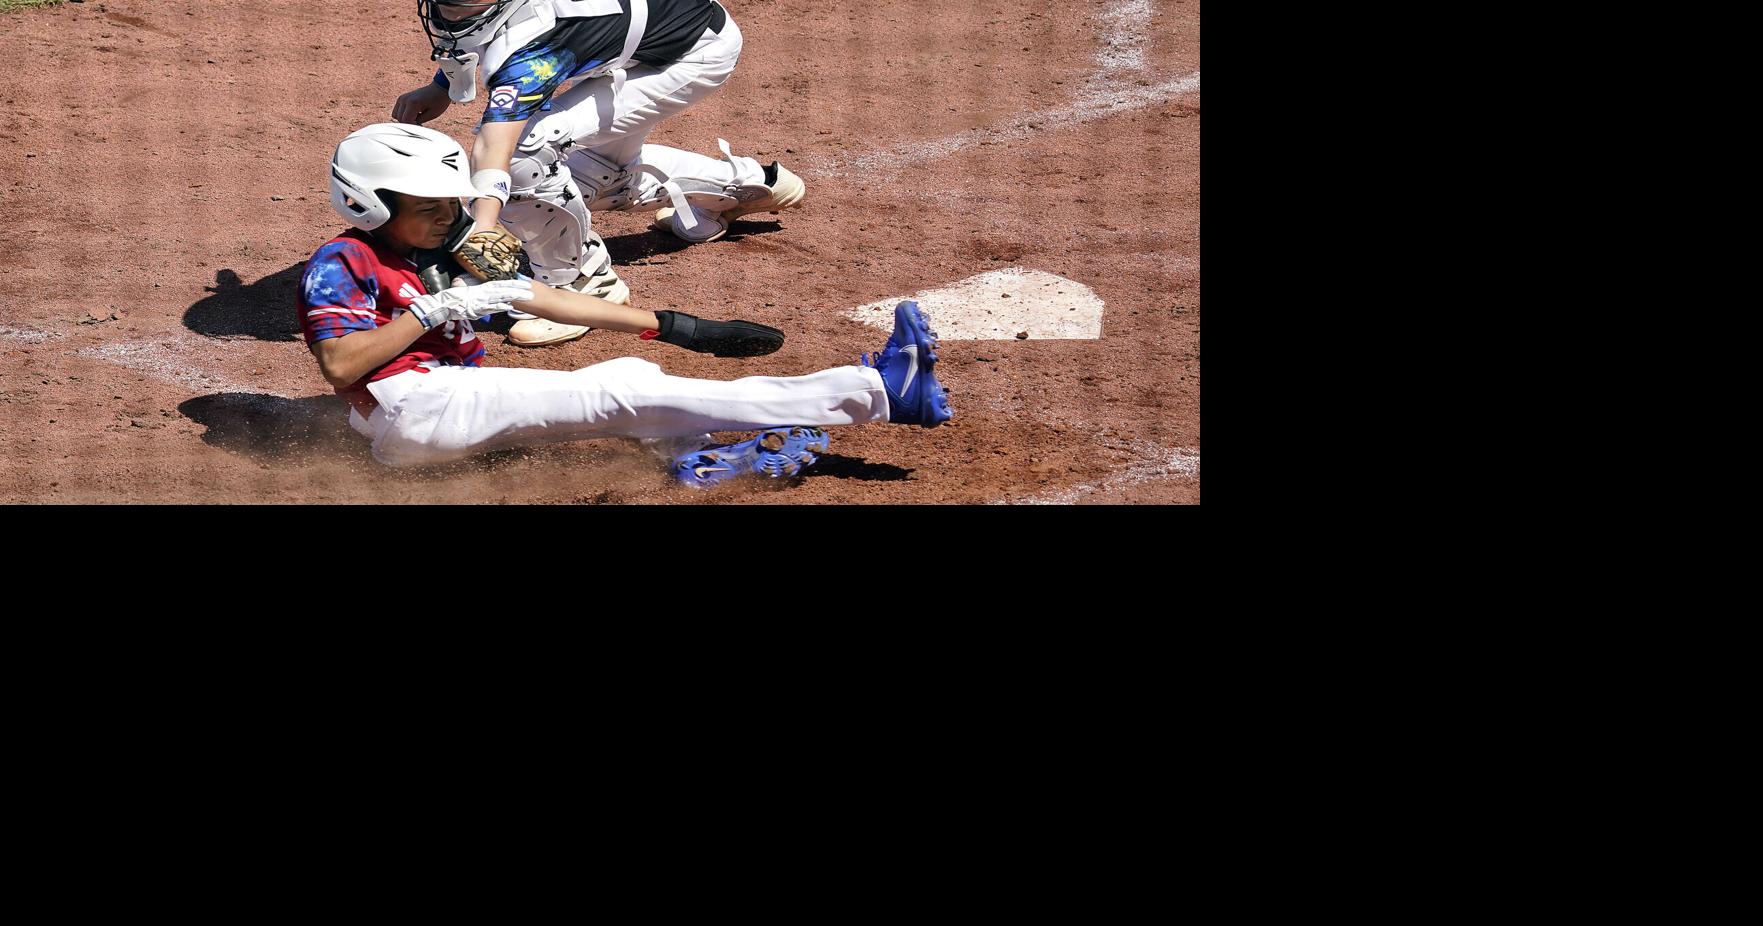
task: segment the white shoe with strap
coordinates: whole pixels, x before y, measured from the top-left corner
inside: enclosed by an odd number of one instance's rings
[[[718,240],[725,236],[732,221],[746,215],[763,212],[777,213],[784,209],[797,208],[805,198],[805,183],[775,159],[769,166],[763,167],[763,183],[733,184],[723,189],[718,206],[734,201],[716,212],[704,207],[713,203],[682,203],[692,213],[689,223],[680,213],[681,199],[676,197],[674,206],[662,208],[656,214],[652,227],[672,234],[690,243],[702,243]],[[719,139],[724,155],[733,161],[725,142]]]

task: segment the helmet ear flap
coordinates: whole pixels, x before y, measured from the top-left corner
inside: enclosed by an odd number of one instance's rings
[[[392,216],[392,208],[375,191],[367,189],[340,170],[333,164],[331,170],[331,203],[334,210],[353,226],[366,230],[374,230],[389,221]]]
[[[382,204],[386,211],[386,221],[389,222],[397,217],[399,210],[399,198],[396,191],[384,189],[376,189],[374,193],[376,197]]]

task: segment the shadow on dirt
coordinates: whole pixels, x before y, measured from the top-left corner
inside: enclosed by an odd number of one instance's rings
[[[249,338],[264,341],[296,341],[302,338],[297,315],[297,288],[306,265],[303,261],[247,285],[233,269],[221,269],[216,272],[216,284],[206,288],[211,294],[188,308],[183,319],[186,328],[204,335],[225,338]]]
[[[730,241],[737,241],[746,237],[761,236],[781,231],[783,227],[782,223],[776,219],[761,220],[747,217],[734,220],[728,233],[723,240]]]
[[[369,462],[368,442],[348,425],[348,406],[336,395],[291,399],[256,393],[222,392],[190,399],[177,406],[180,413],[208,429],[201,437],[204,443],[260,462],[279,463],[317,458]]]
[[[372,460],[369,441],[348,424],[348,406],[338,395],[324,395],[292,399],[257,393],[221,392],[186,400],[177,407],[181,414],[208,429],[200,437],[204,443],[260,463],[288,465],[300,463],[364,465],[379,474],[402,481],[429,482],[519,463],[532,455],[534,448],[516,448],[484,452],[464,460],[428,466],[388,468]]]
[[[808,478],[827,477],[865,481],[900,481],[909,477],[913,470],[883,463],[871,463],[862,458],[840,456],[836,454],[827,454],[820,457],[819,462],[803,474]]]
[[[650,258],[679,252],[694,246],[669,233],[651,229],[642,232],[625,234],[606,238],[607,250],[612,254],[612,263],[616,266],[625,266],[645,262]],[[765,235],[782,230],[782,224],[777,221],[764,221],[742,218],[732,223],[724,241],[737,241],[745,237]]]

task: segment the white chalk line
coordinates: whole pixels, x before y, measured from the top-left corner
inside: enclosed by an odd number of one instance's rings
[[[1198,479],[1200,470],[1200,453],[1196,450],[1185,448],[1169,448],[1147,442],[1136,442],[1131,448],[1140,457],[1129,463],[1123,470],[1096,484],[1080,484],[1055,492],[1023,499],[995,501],[991,504],[1071,505],[1086,497],[1165,479],[1190,480]]]
[[[297,398],[293,395],[262,389],[259,385],[238,383],[207,372],[199,364],[190,362],[188,355],[208,345],[207,339],[175,336],[142,341],[124,341],[84,348],[74,352],[78,356],[141,372],[158,381],[202,391],[219,391],[253,393],[282,398]],[[35,345],[65,337],[59,334],[0,325],[0,339]],[[180,360],[178,354],[187,355]]]
[[[298,398],[293,395],[266,389],[260,384],[243,384],[207,372],[185,355],[206,344],[206,340],[174,337],[150,340],[117,342],[78,350],[78,355],[140,372],[164,383],[181,386],[201,392],[228,392],[253,393],[285,398]]]
[[[8,326],[0,325],[0,338],[19,341],[29,344],[37,344],[60,336],[54,334],[26,329],[16,329]]]
[[[1126,70],[1139,71],[1145,69],[1144,49],[1151,35],[1152,10],[1149,0],[1117,0],[1095,17],[1099,24],[1098,36],[1101,46],[1095,57],[1098,67],[1107,70]],[[1105,75],[1098,75],[1097,79],[1106,79]]]
[[[984,143],[1014,140],[1049,129],[1074,125],[1141,108],[1200,89],[1200,71],[1146,87],[1135,86],[1146,70],[1144,50],[1153,34],[1150,0],[1115,0],[1093,17],[1100,47],[1093,58],[1098,71],[1070,103],[1055,109],[1020,115],[1001,125],[976,128],[940,139],[897,146],[884,151],[863,153],[850,158],[812,158],[808,165],[818,173],[836,177],[850,174],[872,176],[898,173],[924,161],[937,159]]]
[[[1123,112],[1144,108],[1200,88],[1200,71],[1184,77],[1149,86],[1112,86],[1087,92],[1071,103],[1054,109],[1019,116],[1004,124],[973,129],[940,139],[903,145],[881,151],[864,153],[848,159],[829,159],[816,162],[814,171],[825,176],[876,176],[896,173],[915,168],[923,162],[944,157],[983,143],[1014,140],[1055,128],[1086,122]]]

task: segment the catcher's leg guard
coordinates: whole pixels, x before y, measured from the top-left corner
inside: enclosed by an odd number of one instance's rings
[[[720,193],[721,184],[711,181],[687,178],[683,184],[672,179],[663,167],[639,162],[626,167],[598,152],[576,147],[567,154],[566,165],[587,199],[589,210],[623,211],[651,206],[664,201],[673,202],[677,208],[685,208],[693,196],[722,203],[729,198]]]
[[[805,185],[799,177],[777,162],[763,168],[752,158],[735,158],[725,140],[718,138],[718,146],[724,157],[714,170],[700,168],[696,171],[710,176],[696,176],[682,171],[667,176],[668,183],[650,191],[638,201],[638,205],[658,203],[665,192],[671,204],[657,212],[654,227],[693,243],[717,240],[726,235],[730,222],[742,216],[758,212],[775,212],[799,206],[805,197]],[[667,162],[669,149],[651,150],[658,146],[645,146],[645,161]],[[670,186],[679,188],[679,195],[673,195]]]
[[[503,222],[521,241],[537,279],[547,284],[588,294],[621,304],[629,304],[629,289],[614,271],[602,237],[592,230],[588,200],[564,160],[568,142],[543,141],[532,145],[523,142],[522,155],[511,163],[512,188],[509,201],[500,214]],[[524,313],[510,312],[516,323],[508,332],[509,342],[522,346],[542,346],[574,340],[586,334],[590,327],[562,324]]]
[[[588,208],[593,211],[624,211],[631,208],[636,197],[642,171],[621,166],[610,159],[594,151],[577,147],[568,151],[564,164],[588,201]]]
[[[520,156],[512,163],[510,171],[516,185],[531,184],[535,187],[561,184],[560,175],[565,174],[590,211],[622,211],[630,208],[637,197],[638,180],[644,172],[658,175],[661,183],[667,179],[652,169],[623,165],[602,153],[578,146],[559,135],[563,128],[556,125],[546,132],[555,116],[545,120],[529,134],[518,149]]]
[[[591,229],[591,207],[614,198],[604,194],[597,175],[590,175],[592,194],[585,194],[565,159],[568,142],[557,144],[543,143],[511,162],[511,198],[501,212],[502,221],[519,238],[539,281],[554,286],[572,286],[580,276],[607,277],[616,282],[602,238]],[[603,282],[590,288],[603,288],[612,284]]]

